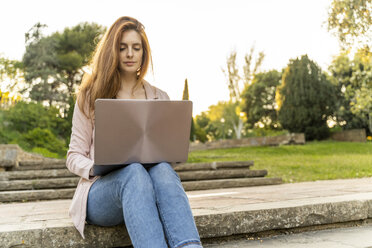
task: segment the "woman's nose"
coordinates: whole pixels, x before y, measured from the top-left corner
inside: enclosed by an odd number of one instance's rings
[[[128,49],[127,57],[132,57],[133,56],[133,52],[132,49]]]

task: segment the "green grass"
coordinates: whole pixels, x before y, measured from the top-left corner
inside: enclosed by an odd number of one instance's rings
[[[330,179],[372,177],[372,142],[360,143],[326,141],[319,142],[307,142],[306,145],[295,145],[272,147],[249,147],[196,151],[190,153],[188,162],[234,161],[254,160],[253,169],[264,169],[268,170],[268,177],[281,177],[285,183],[295,182],[310,181]]]

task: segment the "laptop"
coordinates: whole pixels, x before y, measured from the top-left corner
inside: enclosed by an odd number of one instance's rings
[[[97,99],[95,102],[95,127],[94,158],[93,175],[103,175],[122,167],[131,163],[138,162],[144,164],[151,164],[163,162],[175,163],[180,162],[186,162],[188,158],[189,143],[192,115],[192,102],[188,100],[149,100],[127,99]]]

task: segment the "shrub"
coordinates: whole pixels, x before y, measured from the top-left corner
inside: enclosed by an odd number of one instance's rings
[[[37,127],[31,130],[26,134],[23,135],[23,138],[29,143],[30,147],[37,147],[44,148],[51,152],[56,153],[62,156],[67,152],[64,141],[57,138],[50,130]]]

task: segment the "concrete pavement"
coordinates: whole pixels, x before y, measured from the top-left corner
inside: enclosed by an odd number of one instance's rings
[[[187,192],[201,239],[223,237],[234,235],[252,233],[274,230],[296,228],[354,221],[365,220],[372,218],[372,178],[364,178],[360,179],[332,180],[267,186],[206,190]],[[68,216],[67,211],[71,200],[47,201],[4,204],[0,204],[0,243],[7,247],[25,244],[30,246],[57,247],[62,244],[72,244],[67,247],[91,247],[94,239],[94,247],[123,246],[130,244],[124,227],[103,228],[94,226],[87,226],[86,231],[87,239],[82,240],[73,226]]]
[[[252,238],[248,239],[231,241],[218,244],[207,244],[203,246],[206,248],[251,248],[255,247],[266,248],[320,248],[324,247],[329,248],[368,248],[372,247],[372,224],[367,224],[367,225],[344,228],[339,228],[315,231],[286,235],[280,235],[264,238]]]

